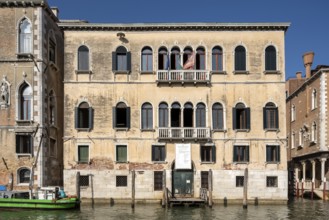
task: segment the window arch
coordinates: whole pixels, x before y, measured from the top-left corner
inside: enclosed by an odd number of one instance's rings
[[[204,103],[198,103],[196,107],[196,127],[206,127],[206,107]]]
[[[81,102],[78,107],[75,108],[75,128],[78,129],[84,129],[88,130],[92,129],[93,123],[93,110],[91,106],[86,102]]]
[[[183,127],[193,127],[193,112],[194,112],[192,103],[189,102],[184,104],[183,117]]]
[[[221,47],[219,46],[215,46],[212,50],[212,70],[215,71],[223,71],[223,51]]]
[[[171,109],[171,127],[181,127],[181,107],[179,103],[176,102],[172,104]]]
[[[161,47],[160,49],[159,47],[158,56],[158,69],[161,70],[168,70],[169,68],[169,59],[168,52],[167,48],[163,47]]]
[[[245,71],[246,69],[246,49],[242,46],[240,45],[235,48],[235,71]]]
[[[17,177],[18,175],[17,181],[18,179],[18,184],[28,184],[30,181],[31,177],[31,173],[30,169],[23,167],[25,168],[20,168],[17,172]]]
[[[78,49],[78,70],[81,71],[88,71],[90,70],[89,59],[89,48],[87,46],[83,45],[81,45]]]
[[[32,53],[32,27],[31,23],[27,18],[23,18],[19,24],[19,53]]]
[[[317,127],[316,122],[314,122],[312,123],[311,136],[311,142],[316,143],[317,141]]]
[[[33,96],[32,88],[25,82],[20,86],[19,93],[19,120],[31,120],[32,118],[32,94]]]
[[[198,47],[196,51],[196,61],[195,65],[197,70],[205,70],[206,68],[206,64],[205,49],[202,47]]]
[[[278,109],[274,103],[270,102],[268,103],[267,103],[263,109],[263,128],[266,129],[278,129],[279,127]]]
[[[51,125],[55,125],[56,115],[56,98],[54,93],[53,90],[49,93],[49,121],[50,126]]]
[[[131,70],[131,53],[127,51],[127,49],[123,46],[119,46],[114,53],[113,51],[112,54],[112,67],[113,71],[118,72],[123,71],[121,72],[126,72]]]
[[[171,51],[170,58],[170,69],[175,70],[181,70],[182,68],[181,64],[181,60],[180,49],[177,47],[173,47]]]
[[[212,115],[213,129],[221,130],[225,128],[224,127],[223,106],[221,103],[214,103],[212,107]]]
[[[317,93],[316,89],[313,89],[312,94],[312,110],[316,108],[317,108]]]
[[[246,106],[242,103],[238,103],[238,105],[237,103],[234,109],[233,107],[233,128],[234,130],[243,129],[250,129],[250,108],[244,107]]]
[[[168,122],[168,104],[163,102],[159,104],[159,127],[169,127]]]
[[[151,72],[153,69],[153,53],[151,48],[147,46],[142,49],[141,62],[141,71],[146,72]]]
[[[130,128],[130,107],[129,107],[123,102],[119,102],[113,109],[113,128],[126,128],[126,129]]]
[[[295,105],[292,105],[291,108],[291,121],[295,121],[296,119],[296,109]]]
[[[142,129],[152,129],[153,127],[153,108],[151,104],[149,103],[144,103],[142,106]]]
[[[268,71],[273,71],[277,70],[277,65],[276,52],[276,48],[273,46],[268,46],[265,50],[265,70]]]

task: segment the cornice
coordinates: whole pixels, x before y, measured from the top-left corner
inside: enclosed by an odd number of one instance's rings
[[[47,5],[47,1],[43,0],[28,0],[24,1],[14,0],[0,0],[0,7],[29,7],[42,6]]]

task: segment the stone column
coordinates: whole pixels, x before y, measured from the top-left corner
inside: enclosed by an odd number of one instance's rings
[[[315,171],[316,173],[315,169],[316,161],[315,160],[311,160],[312,168],[312,183],[316,182],[315,181]]]
[[[299,178],[300,180],[299,175],[299,168],[295,168],[294,174],[296,182],[299,182]]]
[[[302,166],[302,182],[305,182],[306,172],[306,162],[304,161],[301,162]]]
[[[321,158],[321,181],[324,182],[326,181],[325,176],[325,163],[327,159],[328,158]]]

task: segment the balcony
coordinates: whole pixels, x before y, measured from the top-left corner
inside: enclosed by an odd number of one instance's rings
[[[171,139],[182,140],[186,139],[193,140],[191,139],[198,140],[206,140],[210,138],[210,133],[211,135],[210,128],[159,128],[158,131],[158,138],[161,139],[168,139],[173,140]]]
[[[188,83],[193,83],[195,84],[200,83],[206,83],[206,84],[210,83],[210,72],[205,70],[158,70],[157,73],[157,82],[160,83],[183,83],[181,84]]]

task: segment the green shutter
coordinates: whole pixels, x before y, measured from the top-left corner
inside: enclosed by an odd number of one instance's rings
[[[127,59],[127,71],[131,71],[131,52],[127,52],[127,57],[126,55]]]
[[[75,123],[75,128],[79,128],[79,118],[78,111],[78,107],[75,107],[75,121],[74,125]]]
[[[212,162],[214,162],[215,164],[216,160],[216,147],[214,144],[212,147]]]
[[[117,70],[117,56],[116,52],[112,52],[112,70],[115,71]]]
[[[88,128],[91,129],[93,128],[93,108],[91,107],[90,106],[88,110],[89,115],[87,116],[89,117],[88,120],[89,118],[88,124]]]
[[[236,108],[232,108],[233,116],[232,115],[233,119],[232,121],[233,125],[233,130],[235,130],[237,126],[236,125],[237,122],[236,117]]]
[[[113,129],[117,128],[116,127],[116,107],[113,107],[112,110],[112,121]]]
[[[127,127],[129,130],[130,126],[130,107],[127,107],[126,110],[126,119]]]
[[[248,108],[244,109],[246,110],[246,129],[250,130],[250,120],[251,122],[250,117],[250,108]]]
[[[266,112],[267,114],[266,107],[264,107],[263,110],[263,129],[265,130],[267,127],[267,123],[266,116],[267,118]]]

